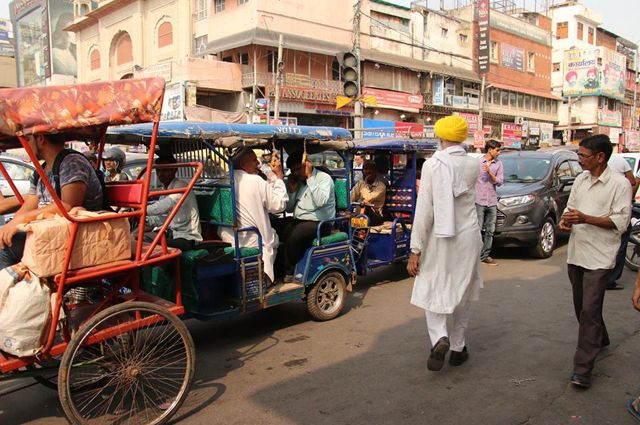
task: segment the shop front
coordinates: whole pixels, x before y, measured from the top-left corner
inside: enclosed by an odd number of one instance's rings
[[[353,111],[353,106],[346,106],[336,110],[336,96],[342,94],[334,91],[302,87],[283,86],[280,89],[279,113],[281,122],[286,122],[291,125],[333,126],[338,127],[348,128]],[[269,100],[271,120],[273,120],[273,114],[275,102],[275,86],[266,86],[266,92]]]

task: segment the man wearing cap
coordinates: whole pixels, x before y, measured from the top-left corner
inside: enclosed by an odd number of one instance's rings
[[[279,242],[277,234],[270,224],[269,213],[281,213],[286,207],[289,197],[283,180],[284,176],[280,161],[276,159],[270,161],[269,166],[272,172],[265,181],[259,174],[261,165],[254,151],[249,148],[242,148],[231,157],[234,168],[234,186],[237,209],[238,228],[256,227],[262,238],[262,257],[265,273],[273,283],[274,281],[274,263]],[[254,232],[243,232],[238,234],[238,242],[241,247],[258,247],[258,235]],[[234,233],[231,228],[225,227],[220,230],[221,239],[231,244],[235,244]]]
[[[457,116],[449,116],[438,121],[435,126],[435,134],[441,141],[441,148],[422,166],[422,176],[425,182],[419,190],[411,236],[411,253],[407,268],[409,274],[415,277],[411,303],[425,310],[428,331],[432,346],[427,364],[428,370],[437,371],[443,367],[446,354],[451,349],[450,364],[457,367],[469,359],[464,335],[469,321],[470,302],[478,299],[483,282],[480,270],[480,253],[482,246],[475,205],[475,185],[479,171],[476,159],[468,156],[461,143],[466,139],[468,128],[465,118]],[[448,330],[447,321],[450,317],[452,325]]]

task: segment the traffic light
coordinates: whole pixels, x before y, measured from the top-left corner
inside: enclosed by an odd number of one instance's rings
[[[359,86],[358,59],[356,55],[352,52],[343,53],[342,64],[342,70],[343,92],[347,97],[355,97],[359,96]]]

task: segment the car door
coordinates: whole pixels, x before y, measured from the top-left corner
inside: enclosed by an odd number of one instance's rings
[[[29,191],[31,174],[33,174],[33,168],[26,164],[10,160],[2,159],[2,163],[13,182],[18,190],[22,195],[26,195]],[[0,172],[0,190],[3,196],[16,196],[3,175]]]
[[[557,188],[555,195],[555,201],[559,212],[561,215],[566,207],[570,193],[572,185],[562,184],[560,179],[563,177],[571,177],[575,178],[575,175],[569,160],[563,159],[555,169],[554,181]]]

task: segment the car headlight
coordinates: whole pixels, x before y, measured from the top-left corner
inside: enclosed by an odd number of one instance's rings
[[[511,207],[515,206],[524,205],[534,202],[536,196],[530,195],[522,195],[524,196],[519,196],[500,198],[499,202],[503,205],[507,207]]]

